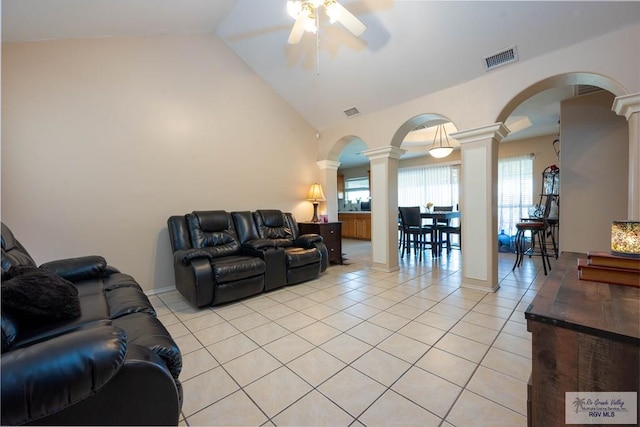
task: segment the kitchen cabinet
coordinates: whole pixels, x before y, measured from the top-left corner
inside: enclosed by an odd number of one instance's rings
[[[345,185],[345,179],[344,175],[338,174],[337,177],[337,191],[338,199],[344,199]]]
[[[371,240],[371,213],[348,212],[338,213],[338,218],[342,223],[342,237],[363,240]]]

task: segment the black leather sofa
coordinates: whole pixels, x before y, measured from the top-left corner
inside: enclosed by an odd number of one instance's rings
[[[1,417],[2,425],[177,425],[182,403],[182,390],[179,379],[182,363],[180,350],[166,329],[157,318],[153,306],[134,279],[112,267],[100,256],[87,256],[49,262],[37,267],[33,259],[6,225],[2,223],[2,292]]]
[[[168,220],[169,235],[174,256],[174,267],[176,288],[190,303],[198,307],[221,304],[254,295],[266,291],[316,278],[328,266],[328,253],[320,235],[300,235],[296,221],[292,214],[275,210],[232,212],[218,211],[198,211],[182,216],[171,216]]]
[[[224,303],[252,295],[263,291],[265,284],[265,276],[266,266],[264,260],[252,254],[246,254],[238,238],[231,216],[227,211],[198,211],[182,216],[171,216],[168,220],[169,234],[174,255],[174,268],[176,288],[190,303],[198,307]]]
[[[258,210],[251,213],[253,220],[253,226],[239,227],[241,240],[245,246],[253,246],[254,242],[264,240],[271,242],[275,248],[283,249],[286,279],[282,284],[291,285],[306,281],[316,277],[328,267],[328,252],[321,236],[317,234],[310,234],[300,235],[296,220],[291,213],[284,213],[278,210]],[[240,223],[240,217],[248,213],[233,213],[236,223]]]

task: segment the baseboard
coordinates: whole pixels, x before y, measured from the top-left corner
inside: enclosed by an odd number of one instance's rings
[[[175,286],[166,286],[168,287],[159,288],[143,292],[148,296],[149,296],[161,294],[173,291],[175,290]]]

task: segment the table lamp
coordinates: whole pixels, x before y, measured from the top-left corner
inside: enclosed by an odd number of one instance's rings
[[[636,221],[612,221],[611,238],[611,253],[614,255],[637,258],[640,258],[640,222]]]
[[[319,222],[317,211],[318,205],[320,201],[326,201],[321,185],[317,183],[313,183],[310,188],[306,200],[311,201],[314,207],[314,213],[311,222]]]

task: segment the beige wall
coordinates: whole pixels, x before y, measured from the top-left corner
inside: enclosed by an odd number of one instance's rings
[[[328,129],[321,129],[320,148],[320,159],[336,160],[340,150],[335,147],[348,143],[343,137],[350,134],[359,137],[370,150],[391,145],[401,125],[413,118],[425,114],[446,117],[461,132],[483,127],[495,123],[505,107],[522,93],[526,93],[528,97],[534,95],[529,89],[538,83],[557,76],[568,75],[566,79],[560,79],[565,86],[578,83],[598,85],[617,95],[640,93],[640,75],[638,71],[640,52],[638,48],[640,37],[640,24],[636,24],[549,54],[497,68],[482,77],[435,93],[417,94],[414,100],[377,112],[348,118]],[[577,73],[589,76],[575,77]]]
[[[562,103],[561,112],[561,133],[560,226],[560,246],[563,251],[586,252],[591,250],[606,251],[610,250],[611,220],[627,219],[628,161],[629,157],[628,124],[624,117],[616,115],[611,109],[613,98],[608,92],[579,97]]]
[[[102,254],[113,265],[134,276],[147,291],[173,286],[173,264],[165,222],[170,215],[209,209],[244,210],[267,208],[291,210],[303,219],[312,215],[312,204],[303,201],[310,184],[317,179],[317,143],[314,130],[214,35],[186,35],[153,37],[68,40],[2,44],[2,219],[26,246],[38,263],[65,257],[90,254]]]
[[[135,276],[147,291],[173,286],[173,269],[166,227],[167,216],[199,209],[250,209],[269,207],[291,210],[300,217],[311,217],[312,205],[303,201],[310,183],[319,178],[317,160],[338,160],[327,155],[345,135],[359,135],[370,149],[388,146],[400,124],[420,113],[434,112],[450,118],[462,130],[493,123],[503,107],[526,87],[550,77],[579,70],[607,77],[619,94],[640,92],[638,37],[640,24],[538,58],[499,69],[483,78],[420,98],[388,110],[350,119],[331,129],[322,130],[319,150],[314,131],[234,54],[213,35],[195,35],[51,41],[2,45],[2,219],[13,229],[39,263],[61,257],[94,253],[104,255],[112,264]]]

